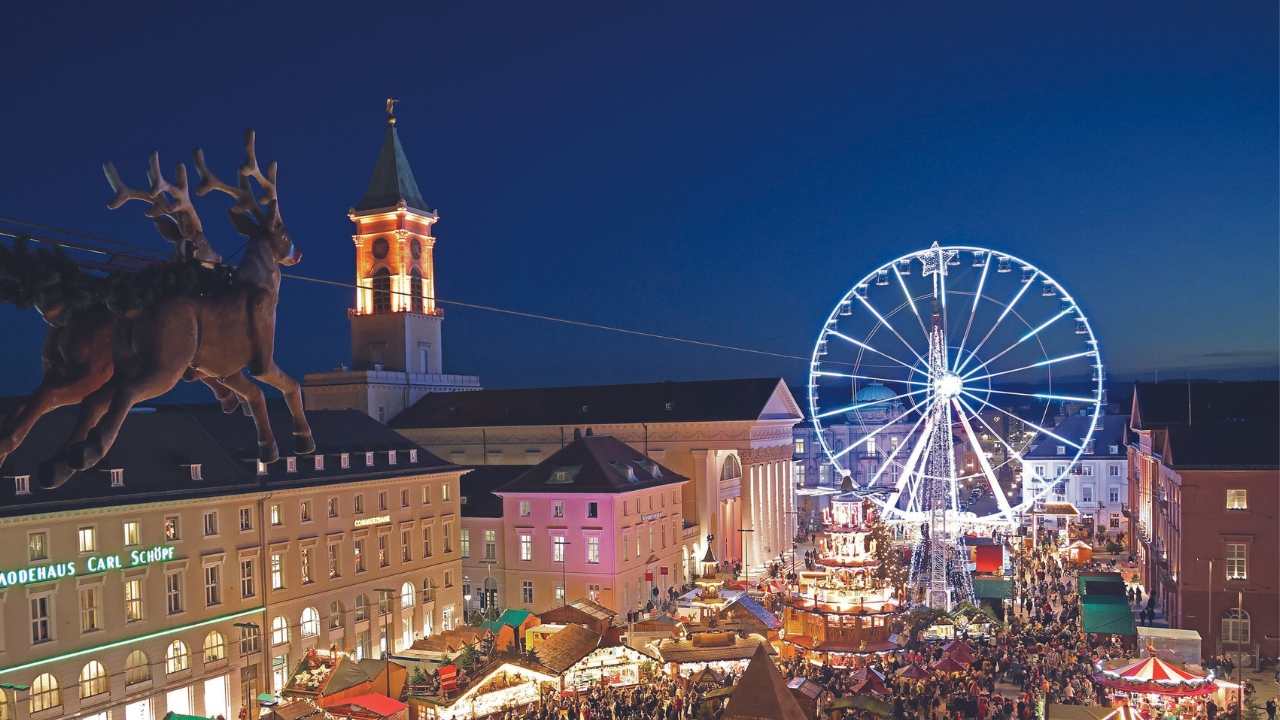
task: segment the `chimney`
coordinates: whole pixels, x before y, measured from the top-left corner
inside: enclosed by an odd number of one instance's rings
[[[573,434],[573,439],[576,441],[581,439],[582,435],[581,429],[575,427]]]
[[[587,437],[591,437],[593,436],[593,432],[592,428],[588,427],[585,431],[585,436]]]

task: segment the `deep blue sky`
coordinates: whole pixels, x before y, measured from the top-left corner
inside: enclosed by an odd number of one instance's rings
[[[203,145],[215,169],[235,167],[242,130],[257,128],[259,156],[280,161],[281,211],[305,257],[296,272],[350,281],[353,253],[346,211],[363,193],[385,127],[382,101],[399,97],[400,133],[425,199],[440,210],[436,263],[441,297],[806,356],[829,308],[858,277],[888,259],[940,240],[986,245],[1022,256],[1060,277],[1094,319],[1112,377],[1275,364],[1278,338],[1276,3],[1012,3],[981,8],[873,3],[470,3],[404,4],[122,4],[62,6],[27,3],[8,10],[0,88],[0,213],[157,247],[166,246],[134,205],[112,213],[99,163],[111,158],[128,180],[141,185],[147,152],[158,149],[167,168]],[[445,327],[445,370],[477,374],[491,387],[804,373],[804,363],[713,351],[449,307]],[[276,359],[295,376],[348,361],[347,290],[285,281],[279,315]],[[0,309],[0,394],[23,393],[39,379],[40,319]],[[241,245],[215,199],[201,203],[207,234],[225,254]]]

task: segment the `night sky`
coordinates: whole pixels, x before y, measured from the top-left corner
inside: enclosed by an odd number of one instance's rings
[[[0,214],[166,249],[136,203],[111,212],[100,162],[112,159],[130,184],[143,185],[147,153],[158,149],[167,172],[199,145],[225,178],[239,162],[243,129],[257,129],[259,158],[280,161],[281,212],[305,258],[295,273],[351,282],[354,253],[346,211],[364,192],[385,127],[384,99],[398,97],[398,128],[423,195],[438,213],[436,256],[439,297],[807,357],[826,314],[854,281],[883,262],[936,241],[989,246],[1039,264],[1067,286],[1093,320],[1112,377],[1274,377],[1278,345],[1277,10],[1276,3],[1013,3],[983,7],[865,3],[444,3],[378,4],[19,4],[7,9],[0,89]],[[644,339],[446,306],[445,370],[479,375],[486,388],[778,375],[800,381],[806,363]],[[349,361],[348,290],[285,280],[279,311],[276,360],[296,377]],[[41,319],[0,308],[0,394],[24,394],[38,381]],[[225,217],[225,197],[197,200],[207,235],[225,255],[242,244]]]

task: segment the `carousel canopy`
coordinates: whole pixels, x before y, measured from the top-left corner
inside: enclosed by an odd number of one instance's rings
[[[1209,694],[1217,689],[1217,685],[1203,676],[1191,672],[1155,657],[1149,657],[1115,668],[1107,669],[1093,676],[1095,682],[1106,687],[1127,692],[1173,696],[1193,696]]]

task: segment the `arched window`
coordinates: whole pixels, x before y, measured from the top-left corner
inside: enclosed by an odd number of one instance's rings
[[[727,455],[722,465],[721,480],[724,481],[740,478],[742,475],[741,465],[736,455]]]
[[[306,638],[318,636],[320,629],[320,619],[317,609],[310,607],[306,607],[301,614],[300,633],[301,637]]]
[[[343,604],[339,601],[333,601],[330,606],[330,613],[329,626],[330,630],[344,627],[344,620],[345,610]]]
[[[407,582],[402,585],[401,592],[401,608],[413,608],[415,604],[415,586],[411,583]]]
[[[375,271],[372,278],[373,313],[386,313],[391,311],[391,281],[390,272],[387,268],[383,267]]]
[[[272,645],[279,645],[289,642],[289,624],[287,618],[283,616],[276,616],[272,621],[271,630],[272,628]]]
[[[145,652],[138,650],[134,650],[128,656],[126,660],[126,684],[131,685],[150,680],[151,674],[149,659]]]
[[[411,311],[418,313],[422,313],[424,308],[424,303],[423,280],[420,272],[417,268],[413,268],[410,273]]]
[[[86,664],[81,671],[79,680],[80,686],[80,698],[85,699],[108,692],[108,678],[104,666],[99,662],[95,660]]]
[[[205,663],[210,663],[225,659],[226,655],[226,644],[224,636],[217,631],[211,631],[205,638],[203,647],[204,651],[203,659]]]
[[[166,652],[166,673],[173,673],[189,669],[190,665],[190,656],[188,648],[185,643],[179,640],[175,640],[169,646]]]
[[[15,720],[16,716],[16,712],[13,706],[9,701],[7,693],[0,693],[0,720]]]
[[[433,581],[430,577],[423,580],[423,594],[422,599],[424,605],[435,600],[435,586]]]
[[[365,595],[361,594],[356,596],[354,615],[355,613],[354,622],[360,622],[368,619],[368,601]]]
[[[1250,618],[1247,612],[1233,608],[1222,612],[1222,638],[1223,642],[1248,643],[1251,635]]]
[[[58,707],[62,705],[59,685],[56,677],[51,674],[45,673],[36,677],[31,685],[29,698],[30,706],[30,712],[34,713]]]

